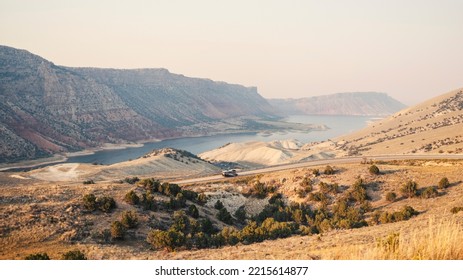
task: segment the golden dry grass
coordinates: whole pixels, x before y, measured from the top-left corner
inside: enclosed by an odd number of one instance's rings
[[[364,260],[368,259],[381,260],[463,260],[463,226],[453,218],[440,220],[433,217],[429,219],[426,229],[416,228],[409,232],[404,231],[394,232],[383,238],[377,239],[375,246],[367,245],[353,247],[348,250],[345,248],[331,252],[329,258],[338,259],[357,259]]]

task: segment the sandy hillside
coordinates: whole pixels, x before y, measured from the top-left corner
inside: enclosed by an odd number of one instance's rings
[[[123,162],[110,165],[98,165],[74,163],[67,163],[50,166],[25,173],[20,175],[26,178],[33,178],[45,181],[59,182],[60,181],[82,181],[91,179],[98,181],[122,179],[126,177],[132,176],[162,178],[183,178],[187,177],[208,175],[220,172],[220,169],[187,152],[166,148],[167,149],[156,150],[140,158],[130,161]]]
[[[256,141],[254,142],[232,143],[214,150],[205,152],[199,155],[203,159],[211,161],[217,161],[236,162],[246,166],[254,167],[257,166],[266,166],[297,162],[302,160],[334,157],[329,152],[325,153],[320,147],[311,149],[307,147],[302,143],[296,140],[281,140],[283,141],[261,142]]]
[[[437,153],[463,153],[463,89],[458,89],[432,99],[413,107],[408,108],[395,114],[389,118],[373,123],[363,130],[347,135],[338,138],[338,148],[348,154],[376,155],[385,154]]]

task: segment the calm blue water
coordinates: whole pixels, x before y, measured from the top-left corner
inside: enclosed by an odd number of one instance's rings
[[[69,158],[67,162],[110,164],[137,158],[155,149],[169,147],[186,150],[196,154],[217,148],[231,142],[264,141],[295,139],[305,143],[309,142],[326,140],[332,138],[364,128],[373,117],[355,116],[318,116],[296,115],[284,119],[289,122],[325,125],[330,128],[324,131],[296,132],[277,132],[268,136],[255,133],[232,134],[212,136],[182,138],[162,141],[158,142],[146,143],[143,147],[129,148],[121,150],[106,150],[97,152],[91,155],[78,156]]]

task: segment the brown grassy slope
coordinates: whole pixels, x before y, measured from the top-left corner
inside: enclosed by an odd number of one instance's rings
[[[342,185],[351,185],[359,175],[368,182],[377,182],[376,187],[368,189],[373,208],[388,211],[395,211],[408,204],[421,213],[408,221],[348,230],[334,230],[320,235],[308,236],[298,236],[248,245],[230,246],[218,249],[169,252],[151,250],[145,240],[148,231],[152,228],[165,228],[170,224],[171,213],[143,211],[123,201],[124,195],[135,186],[126,184],[100,184],[90,185],[46,183],[39,181],[10,178],[8,173],[0,174],[2,185],[0,189],[1,206],[0,239],[0,259],[20,259],[31,253],[46,252],[53,258],[59,258],[63,252],[77,248],[81,250],[91,259],[345,259],[422,258],[426,259],[439,258],[463,259],[463,255],[454,250],[450,253],[433,255],[428,252],[443,252],[461,240],[462,233],[463,211],[455,215],[450,213],[450,209],[457,206],[463,206],[463,187],[461,170],[463,161],[415,161],[378,165],[384,174],[377,176],[368,173],[368,165],[354,164],[335,166],[337,173],[331,176],[323,175],[313,180],[335,183]],[[123,210],[137,210],[140,221],[140,227],[129,231],[127,240],[109,244],[99,244],[93,236],[104,229],[109,227],[112,221],[119,219]],[[420,189],[437,183],[445,175],[452,184],[450,188],[440,191],[439,197],[428,199],[415,198],[409,199],[400,199],[392,203],[385,200],[385,192],[394,191],[400,194],[400,186],[405,180],[414,179],[418,184]],[[297,169],[259,176],[262,182],[274,181],[283,182],[278,191],[284,194],[288,199],[301,202],[307,199],[297,197],[296,192],[303,177],[311,172],[307,169]],[[214,185],[202,184],[191,188],[217,193],[214,199],[222,199],[226,207],[231,207],[237,203],[244,203],[248,211],[257,205],[251,201],[241,201],[234,192],[240,187],[238,182],[233,184],[226,183]],[[82,196],[88,192],[114,197],[119,206],[113,213],[86,213],[82,210],[81,203]],[[378,240],[387,238],[391,233],[400,233],[400,250],[391,254],[382,247],[377,246]],[[213,217],[218,211],[207,206],[199,208],[201,216],[209,215]],[[420,249],[421,244],[429,244],[432,249]],[[454,219],[440,227],[441,221]],[[443,246],[438,243],[443,240],[449,240]],[[441,234],[433,233],[440,228]],[[219,227],[224,226],[214,219]],[[418,248],[410,252],[409,248]],[[218,193],[225,191],[231,194]],[[430,218],[434,222],[429,225]]]
[[[389,118],[375,122],[366,128],[357,132],[337,138],[338,144],[343,145],[342,149],[346,151],[350,150],[357,151],[364,155],[394,154],[411,153],[463,153],[463,89],[458,89],[432,99],[413,107],[408,108],[395,114]]]

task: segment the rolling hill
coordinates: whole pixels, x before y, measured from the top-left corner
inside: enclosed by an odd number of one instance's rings
[[[288,115],[347,115],[383,116],[387,116],[405,108],[405,105],[384,93],[372,92],[353,92],[351,93],[339,93],[328,95],[310,97],[306,98],[292,99],[268,99],[269,103],[282,113]]]

